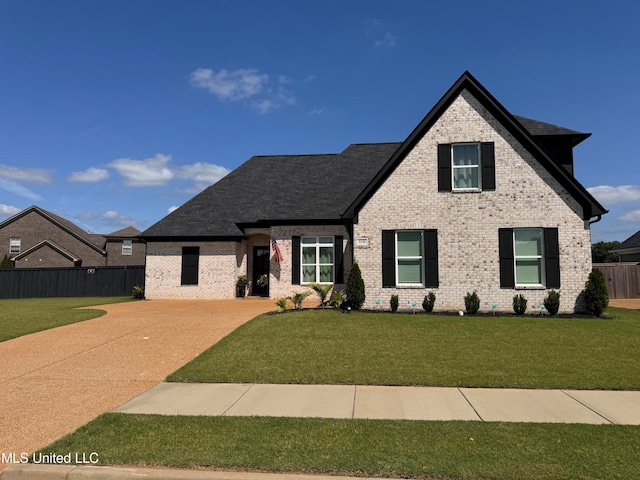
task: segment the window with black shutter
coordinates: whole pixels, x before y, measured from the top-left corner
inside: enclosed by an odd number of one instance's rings
[[[558,228],[516,228],[514,229],[499,229],[500,286],[504,288],[531,287],[560,288],[560,276]]]
[[[433,229],[425,230],[382,230],[382,287],[413,286],[438,287],[439,283],[438,274],[438,253],[437,230]]]
[[[495,165],[494,142],[476,143],[464,143],[438,144],[438,191],[443,192],[455,191],[460,192],[481,190],[486,191],[495,190]]]

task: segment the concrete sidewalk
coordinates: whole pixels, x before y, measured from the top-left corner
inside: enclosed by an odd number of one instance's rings
[[[162,383],[117,408],[115,412],[128,413],[173,415],[312,417],[330,418],[395,419],[443,421],[454,420],[510,422],[612,424],[640,425],[640,391],[535,390],[514,389],[408,387],[337,385],[216,384],[196,384]]]

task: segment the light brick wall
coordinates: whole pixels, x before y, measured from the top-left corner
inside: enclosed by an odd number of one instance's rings
[[[409,301],[416,301],[419,309],[425,295],[433,289],[437,297],[435,310],[464,310],[464,295],[476,290],[481,300],[481,310],[488,311],[491,303],[496,303],[501,311],[512,311],[512,297],[521,292],[528,300],[528,313],[537,308],[547,294],[547,290],[500,289],[499,280],[498,228],[557,227],[559,232],[561,280],[561,312],[573,311],[578,297],[591,270],[590,233],[588,223],[581,219],[582,209],[566,190],[465,90],[425,135],[360,211],[358,224],[354,227],[354,237],[368,237],[369,248],[355,248],[355,258],[361,268],[366,288],[366,308],[373,308],[376,297],[386,309],[392,294],[399,295],[401,308],[407,308]],[[381,245],[381,231],[385,229],[424,229],[438,229],[440,287],[436,288],[382,288]],[[496,191],[464,193],[438,192],[437,167],[437,144],[458,142],[495,142]]]
[[[345,283],[352,262],[351,253],[351,246],[349,242],[347,231],[344,226],[332,225],[319,226],[318,224],[313,226],[278,226],[270,228],[272,237],[276,239],[284,260],[280,263],[276,263],[272,252],[270,267],[270,289],[269,293],[271,298],[278,298],[292,295],[292,291],[301,292],[309,289],[304,285],[294,285],[291,283],[292,275],[292,236],[334,236],[339,235],[343,236],[343,247],[344,279]],[[344,283],[335,285],[335,289],[340,290],[345,288]]]
[[[146,280],[145,293],[146,297],[152,299],[162,298],[167,299],[222,299],[235,297],[235,286],[238,275],[246,273],[246,247],[245,242],[148,242],[147,247]],[[182,251],[183,246],[200,246],[200,252],[198,285],[181,285]]]

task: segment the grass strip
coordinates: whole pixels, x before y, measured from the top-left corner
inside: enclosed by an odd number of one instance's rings
[[[343,314],[334,310],[310,310],[277,315],[262,315],[245,324],[169,377],[167,381],[194,382],[408,385],[485,387],[639,390],[640,383],[640,311],[608,309],[614,319],[566,318],[420,315],[358,312]]]
[[[97,297],[75,298],[39,298],[0,300],[0,342],[25,335],[61,326],[96,318],[105,314],[105,310],[93,309],[85,309],[81,310],[77,308],[130,301],[133,299],[129,296],[121,297]]]
[[[131,465],[283,472],[293,472],[419,478],[497,480],[503,479],[544,480],[630,479],[640,477],[640,427],[617,425],[542,424],[462,422],[274,418],[266,417],[180,417],[147,415],[105,414],[41,451],[60,454],[97,452],[101,465]]]

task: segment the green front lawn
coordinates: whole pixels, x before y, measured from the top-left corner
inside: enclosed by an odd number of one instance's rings
[[[97,309],[77,309],[80,307],[84,307],[123,302],[132,300],[132,297],[89,297],[85,298],[38,298],[7,300],[0,300],[0,342],[32,333],[95,318],[104,315],[105,311]]]
[[[349,384],[545,388],[603,389],[640,390],[640,311],[608,308],[609,319],[528,317],[455,316],[353,312],[347,315],[334,310],[308,310],[283,314],[259,316],[241,327],[169,377],[169,381],[186,382]]]
[[[132,465],[312,473],[443,479],[544,480],[631,479],[640,477],[640,426],[604,425],[398,421],[240,417],[180,417],[144,415],[105,414],[68,436],[45,448],[42,452],[98,454],[100,464]]]

